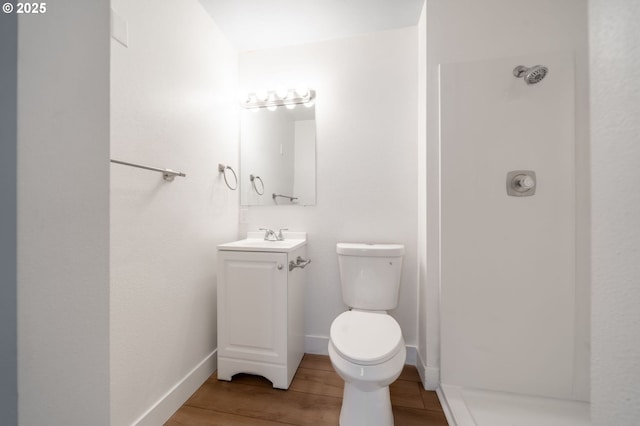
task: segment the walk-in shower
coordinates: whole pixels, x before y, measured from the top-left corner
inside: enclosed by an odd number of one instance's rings
[[[589,232],[584,206],[589,202],[577,184],[588,171],[585,159],[575,156],[584,142],[576,137],[578,104],[577,97],[574,57],[569,51],[525,56],[442,63],[439,68],[440,160],[440,267],[438,284],[440,288],[440,399],[451,426],[590,426],[589,413],[589,273],[588,252],[582,248]],[[524,87],[514,77],[533,85],[546,76],[540,85]],[[513,64],[541,64],[532,67]]]
[[[540,65],[536,65],[532,67],[527,67],[520,65],[515,67],[513,71],[513,75],[518,78],[523,78],[525,82],[529,85],[537,84],[544,79],[548,72],[548,68],[544,66]]]

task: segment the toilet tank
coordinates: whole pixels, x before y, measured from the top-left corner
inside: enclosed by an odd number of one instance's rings
[[[338,257],[343,298],[345,304],[352,308],[367,310],[391,310],[397,306],[400,283],[404,246],[400,244],[373,244],[351,243],[338,243],[336,249]]]

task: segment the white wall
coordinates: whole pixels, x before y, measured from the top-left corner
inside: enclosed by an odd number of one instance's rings
[[[0,338],[1,343],[0,348],[0,412],[3,416],[3,422],[8,426],[16,426],[18,421],[17,364],[17,251],[16,243],[17,205],[17,165],[17,79],[18,19],[16,14],[1,14],[0,19],[0,51],[3,59],[0,63],[0,197],[0,267]]]
[[[111,158],[169,168],[186,173],[186,177],[176,177],[173,182],[165,182],[158,173],[112,164],[111,169],[111,410],[113,425],[130,425],[142,417],[140,424],[161,424],[205,379],[215,367],[216,327],[216,245],[236,239],[239,194],[228,189],[217,170],[218,163],[228,164],[238,170],[238,118],[236,106],[237,56],[198,1],[139,1],[113,0],[112,7],[128,24],[128,49],[112,39],[111,140]]]
[[[302,80],[316,91],[317,155],[317,204],[311,207],[289,206],[265,207],[249,207],[246,228],[281,227],[308,232],[308,254],[313,262],[309,269],[306,298],[306,335],[319,337],[317,350],[326,350],[326,340],[332,320],[345,309],[342,300],[335,247],[336,242],[396,242],[405,244],[406,250],[399,307],[391,313],[399,320],[407,344],[416,346],[417,277],[416,204],[417,182],[416,160],[417,150],[417,29],[413,27],[350,38],[286,48],[242,53],[240,57],[240,82],[243,87],[274,87],[279,81],[290,85]]]
[[[470,0],[427,0],[426,20],[427,38],[427,148],[426,160],[427,194],[426,223],[427,248],[426,285],[433,296],[427,302],[427,326],[436,321],[429,321],[430,315],[437,310],[428,308],[437,298],[438,289],[445,284],[440,282],[440,171],[439,122],[438,64],[465,62],[553,53],[566,51],[574,53],[576,64],[576,119],[575,123],[576,151],[576,290],[575,298],[576,313],[574,398],[588,400],[589,388],[588,366],[589,362],[589,206],[588,139],[586,29],[586,3],[581,0],[557,1],[548,0],[537,2],[534,9],[526,0],[488,0],[481,2]],[[430,333],[422,356],[427,357],[424,369],[436,367],[430,360],[439,349],[439,340],[436,333]]]
[[[18,379],[20,425],[109,425],[109,163],[109,2],[55,1],[42,16],[21,15],[18,28]]]
[[[634,189],[634,182],[640,181],[640,122],[638,118],[640,114],[640,33],[640,4],[622,0],[591,0],[589,4],[591,107],[592,152],[593,278],[592,328],[593,348],[591,375],[592,383],[592,419],[595,426],[615,425],[624,426],[637,425],[640,418],[640,262],[638,248],[640,244],[640,193]]]

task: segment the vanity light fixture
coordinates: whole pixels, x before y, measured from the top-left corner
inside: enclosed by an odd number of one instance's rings
[[[243,108],[248,109],[266,108],[272,111],[276,110],[278,106],[285,106],[290,109],[295,108],[295,105],[302,104],[309,107],[313,106],[315,97],[315,91],[310,89],[304,85],[300,85],[292,90],[281,86],[274,90],[268,90],[262,89],[252,93],[242,93],[239,97],[240,103]]]
[[[249,93],[243,90],[239,90],[241,91],[238,91],[238,100],[241,104],[243,103],[250,102],[251,100]]]
[[[269,96],[269,92],[265,89],[260,89],[256,91],[254,95],[257,100],[260,101],[266,102],[268,100]]]
[[[296,87],[295,92],[301,97],[305,97],[307,96],[309,92],[309,88],[303,83],[299,83]]]
[[[279,98],[281,99],[285,99],[287,98],[289,94],[289,90],[283,85],[279,85],[276,89],[275,91],[275,95]]]

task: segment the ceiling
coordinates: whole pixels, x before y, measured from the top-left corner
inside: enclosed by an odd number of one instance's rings
[[[238,51],[254,50],[307,43],[417,25],[424,0],[200,0],[201,3],[230,41]]]

